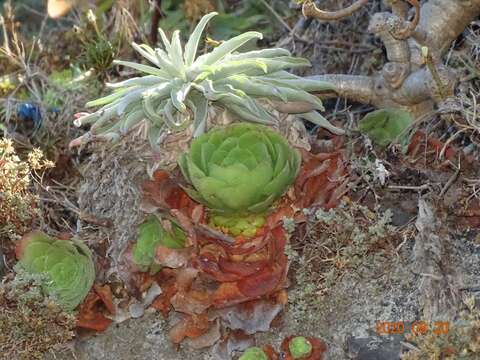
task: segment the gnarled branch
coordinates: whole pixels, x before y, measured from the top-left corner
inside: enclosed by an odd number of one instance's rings
[[[383,68],[381,73],[371,76],[335,75],[322,75],[312,76],[313,79],[331,82],[336,88],[336,92],[316,94],[321,98],[343,97],[353,101],[370,104],[378,108],[397,107],[410,111],[416,118],[431,112],[435,104],[440,106],[452,99],[457,82],[455,74],[448,66],[442,65],[441,58],[451,44],[458,36],[480,13],[480,0],[429,0],[424,2],[420,8],[419,0],[384,0],[386,4],[392,8],[392,12],[376,13],[371,19],[368,30],[381,38],[387,50],[388,61]],[[304,4],[304,15],[319,18],[323,20],[336,20],[352,14],[357,9],[366,4],[366,1],[358,1],[349,7],[337,12],[325,12],[318,9],[312,4]],[[431,67],[426,66],[421,50],[426,45],[431,51]],[[415,8],[415,15],[411,22],[407,20],[408,7],[407,2]]]
[[[400,18],[401,19],[406,21],[409,9],[409,8],[408,4],[403,0],[384,0],[384,5],[392,9],[392,13]]]
[[[311,79],[330,82],[334,85],[336,91],[320,93],[316,95],[323,99],[339,97],[344,97],[354,101],[366,104],[374,104],[377,97],[375,93],[374,86],[375,83],[373,77],[367,76],[333,74],[335,75],[317,75],[309,77]]]
[[[339,20],[348,17],[368,3],[368,0],[357,0],[355,3],[343,9],[336,11],[325,11],[318,8],[314,3],[309,1],[304,3],[302,9],[303,15],[306,17],[314,17],[323,20],[331,21],[332,20]]]
[[[397,39],[398,40],[404,40],[410,38],[415,32],[417,26],[420,20],[420,5],[418,1],[419,0],[406,0],[408,3],[412,5],[415,9],[415,14],[414,19],[410,22],[405,22],[405,27],[392,32],[393,37]]]
[[[430,71],[424,67],[410,74],[398,89],[392,90],[383,76],[372,77],[368,76],[344,75],[317,75],[309,77],[311,79],[331,82],[335,87],[337,92],[315,94],[322,99],[338,97],[344,97],[350,100],[366,104],[370,104],[378,108],[383,108],[392,106],[406,108],[416,115],[420,115],[426,111],[430,111],[433,105],[433,101],[437,101],[441,100],[438,86],[433,79]],[[448,97],[451,97],[457,81],[454,73],[448,68],[444,66],[438,66],[438,73],[442,80],[443,90]]]

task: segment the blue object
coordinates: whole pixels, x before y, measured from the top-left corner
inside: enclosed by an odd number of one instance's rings
[[[17,115],[21,120],[26,121],[32,121],[34,126],[33,133],[34,135],[40,128],[42,124],[42,113],[40,108],[37,104],[31,103],[22,103],[17,106]],[[56,115],[60,113],[60,109],[56,107],[51,107],[53,108],[47,109],[47,112],[52,113]]]
[[[18,106],[17,111],[17,116],[19,116],[22,120],[26,121],[27,120],[33,121],[36,126],[39,122],[40,124],[42,119],[41,114],[40,107],[36,105],[31,103],[23,103]]]
[[[24,121],[32,121],[34,125],[34,131],[36,131],[40,128],[42,121],[42,116],[40,108],[38,105],[31,103],[22,103],[24,104],[19,104],[17,108],[17,116]]]

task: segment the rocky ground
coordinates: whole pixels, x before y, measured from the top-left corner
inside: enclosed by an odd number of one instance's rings
[[[406,349],[404,335],[378,335],[376,328],[377,321],[389,322],[404,321],[408,329],[413,322],[426,319],[424,313],[426,309],[421,287],[422,275],[417,272],[419,267],[415,254],[415,237],[406,236],[395,256],[376,260],[368,265],[368,269],[361,278],[355,273],[346,274],[311,308],[300,303],[291,302],[270,331],[256,334],[257,344],[271,344],[279,346],[284,337],[293,334],[300,334],[319,337],[328,344],[328,353],[326,359],[343,359],[374,360],[399,359],[400,353]],[[160,359],[165,360],[188,359],[218,359],[214,350],[196,351],[183,346],[178,349],[169,342],[166,335],[169,327],[168,322],[156,313],[150,313],[139,319],[133,319],[111,327],[103,333],[77,342],[74,352],[78,359],[133,359]],[[446,235],[450,238],[452,246],[449,253],[449,261],[463,290],[459,291],[463,298],[473,295],[479,300],[478,281],[480,274],[480,245],[473,232],[466,236],[451,229]],[[288,290],[292,298],[302,297],[306,284],[295,284]],[[441,319],[443,314],[437,314],[435,319]]]

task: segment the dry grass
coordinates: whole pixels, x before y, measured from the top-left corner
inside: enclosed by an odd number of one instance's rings
[[[17,155],[11,140],[5,139],[0,139],[0,179],[3,179],[0,183],[0,240],[5,247],[4,240],[15,240],[25,233],[30,230],[33,223],[40,214],[38,207],[38,197],[32,192],[32,179],[39,176],[35,174],[53,166],[51,162],[44,159],[41,151],[37,149],[29,153],[26,160],[21,160]]]
[[[446,139],[447,144],[451,142],[459,146],[463,147],[466,154],[474,154],[477,158],[479,154],[480,138],[480,110],[478,102],[480,95],[480,23],[477,21],[465,30],[461,39],[455,44],[453,44],[447,58],[447,63],[454,67],[458,73],[460,81],[458,88],[457,95],[456,114],[447,118],[449,125],[453,125]]]
[[[50,351],[59,350],[74,337],[75,318],[72,314],[64,313],[52,299],[46,297],[42,289],[46,280],[42,275],[33,275],[20,271],[14,279],[10,279],[0,285],[0,351],[2,359],[17,359],[21,360],[44,359],[44,354]]]
[[[294,256],[290,256],[294,261],[296,269],[296,274],[301,274],[300,282],[307,283],[315,288],[318,295],[323,295],[348,272],[354,272],[360,274],[365,270],[369,270],[367,264],[372,263],[375,257],[382,258],[393,257],[401,240],[398,229],[390,225],[392,212],[387,211],[383,213],[373,212],[367,208],[358,204],[344,201],[337,208],[326,211],[320,209],[308,212],[308,220],[304,227],[299,229],[294,233],[292,246]]]
[[[306,71],[305,75],[336,73],[369,75],[372,71],[378,71],[385,61],[380,42],[367,32],[370,15],[384,9],[380,2],[374,1],[355,13],[349,18],[339,21],[326,22],[309,19],[307,20],[301,19],[296,28],[295,37],[291,34],[282,39],[279,44],[288,48],[298,56],[309,58],[313,66]],[[348,0],[329,0],[321,2],[322,9],[330,10],[344,8],[352,3]]]
[[[459,318],[454,322],[449,325],[448,332],[439,334],[432,331],[424,335],[412,336],[407,337],[408,343],[410,350],[402,356],[402,360],[429,360],[433,359],[456,360],[472,360],[480,358],[480,310],[475,307],[475,298],[471,297],[464,300],[465,304],[465,308],[460,314]]]

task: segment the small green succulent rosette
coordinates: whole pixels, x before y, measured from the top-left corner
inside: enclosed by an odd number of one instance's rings
[[[61,240],[50,237],[42,233],[34,233],[27,236],[24,240],[22,252],[19,261],[20,266],[26,271],[32,273],[42,273],[47,275],[49,279],[46,291],[55,297],[59,304],[67,311],[71,311],[77,307],[84,299],[93,285],[95,278],[95,269],[90,249],[79,240]]]
[[[294,359],[303,359],[308,357],[311,355],[313,348],[311,343],[306,338],[301,336],[297,336],[290,340],[289,345],[288,343],[290,353],[291,355]]]
[[[153,215],[145,220],[139,227],[139,233],[136,244],[135,242],[132,252],[133,256],[133,262],[143,271],[150,271],[151,274],[154,274],[160,270],[161,266],[154,262],[156,250],[158,246],[163,246],[172,249],[179,249],[184,248],[186,239],[186,234],[177,224],[168,220],[163,221],[169,221],[171,229],[168,232],[157,217]]]
[[[230,233],[235,236],[243,235],[247,237],[251,237],[255,235],[257,230],[265,224],[265,220],[264,216],[255,214],[251,215],[244,216],[226,215],[227,216],[219,215],[215,215],[210,218],[209,225],[214,228],[226,229]]]
[[[228,126],[216,128],[194,140],[191,145],[189,152],[182,155],[179,160],[179,165],[185,178],[194,187],[186,189],[187,193],[194,199],[207,207],[212,211],[210,223],[219,227],[226,227],[235,235],[241,234],[248,235],[264,224],[264,216],[276,200],[280,198],[294,181],[299,171],[301,160],[300,153],[289,145],[286,139],[278,133],[265,126],[245,123],[236,123]]]
[[[246,350],[239,359],[240,360],[268,360],[268,356],[266,354],[261,348],[257,347],[251,347]]]
[[[412,115],[408,112],[404,110],[395,108],[387,108],[374,111],[367,114],[359,123],[358,128],[361,133],[368,136],[374,143],[382,147],[386,147],[392,143],[396,142],[406,148],[408,145],[410,138],[410,133],[407,131],[414,121]]]

